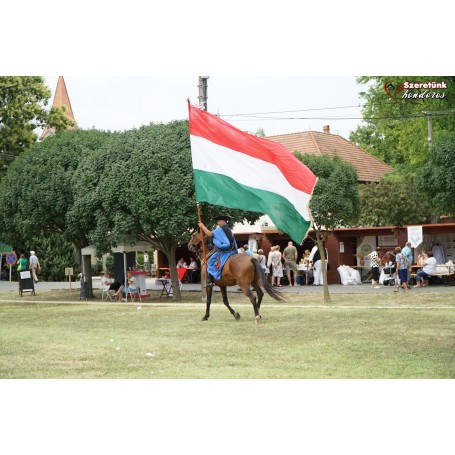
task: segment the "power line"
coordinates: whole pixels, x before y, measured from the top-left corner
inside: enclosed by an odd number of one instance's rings
[[[264,116],[249,114],[243,114],[243,116],[248,116],[248,119],[236,119],[236,121],[272,120],[334,120],[332,121],[341,120],[361,120],[365,121],[384,120],[402,120],[420,118],[424,118],[427,116],[421,113],[419,114],[413,114],[397,116],[371,117],[349,117],[343,116],[333,117],[276,117]],[[448,112],[432,113],[433,117],[455,116],[455,111],[453,112]],[[219,115],[220,117],[231,118],[237,116],[233,114],[228,115]]]
[[[283,113],[302,112],[316,111],[325,110],[331,110],[351,108],[359,108],[363,106],[359,104],[358,105],[346,106],[331,107],[319,108],[301,109],[295,110],[277,111],[263,112],[258,113],[236,114],[225,114],[221,115],[222,117],[227,116],[247,116],[258,115],[279,114]]]

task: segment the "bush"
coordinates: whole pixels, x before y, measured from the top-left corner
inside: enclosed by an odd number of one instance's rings
[[[96,264],[92,264],[91,268],[92,270],[92,276],[100,276],[103,270],[103,261],[97,258],[96,260]]]

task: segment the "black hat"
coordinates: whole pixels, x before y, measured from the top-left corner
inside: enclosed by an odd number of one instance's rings
[[[214,220],[218,221],[219,220],[229,221],[230,219],[231,218],[227,215],[220,215],[215,217],[214,216]]]

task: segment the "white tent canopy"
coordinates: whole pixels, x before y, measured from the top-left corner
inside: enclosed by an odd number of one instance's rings
[[[112,253],[125,253],[137,251],[143,252],[147,252],[153,250],[153,248],[150,243],[143,241],[139,241],[133,245],[129,245],[121,244],[114,248],[112,248]],[[91,245],[81,249],[83,255],[95,255],[95,248]]]

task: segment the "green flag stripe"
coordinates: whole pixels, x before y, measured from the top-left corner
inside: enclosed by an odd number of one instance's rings
[[[296,210],[292,204],[285,198],[277,194],[240,184],[233,179],[224,175],[194,169],[194,175],[196,195],[197,202],[207,202],[226,207],[262,213],[267,213],[278,229],[286,233],[297,243],[301,243],[305,237],[310,226],[309,220],[305,220]]]

